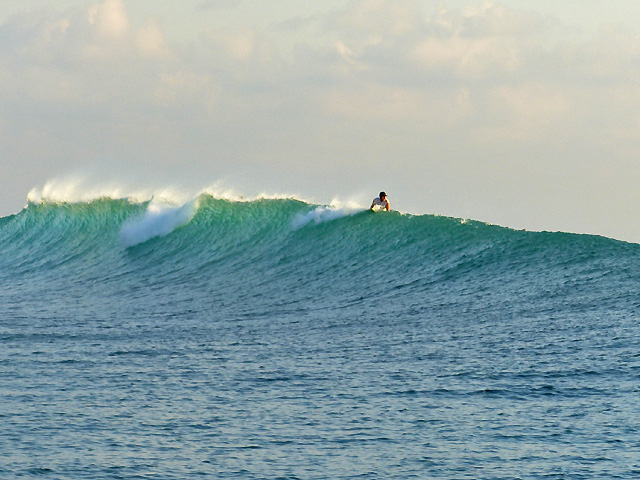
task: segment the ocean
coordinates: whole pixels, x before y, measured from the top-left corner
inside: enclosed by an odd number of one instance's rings
[[[640,479],[640,245],[590,235],[519,231],[480,222],[432,215],[414,215],[314,204],[294,199],[227,200],[203,194],[183,204],[110,198],[73,202],[33,201],[19,213],[0,219],[0,478],[77,479]]]

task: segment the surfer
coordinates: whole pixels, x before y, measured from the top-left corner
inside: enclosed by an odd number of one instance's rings
[[[384,192],[380,192],[379,197],[375,198],[372,203],[370,209],[373,210],[386,209],[388,212],[390,209],[390,204],[386,197],[387,197],[386,193],[383,191]]]

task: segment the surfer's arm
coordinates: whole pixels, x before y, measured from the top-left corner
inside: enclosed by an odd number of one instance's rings
[[[389,211],[390,209],[390,204],[388,200],[386,203],[386,210]]]

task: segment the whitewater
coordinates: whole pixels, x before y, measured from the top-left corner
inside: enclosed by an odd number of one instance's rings
[[[475,221],[432,215],[372,212],[352,203],[316,204],[294,198],[230,198],[204,193],[175,202],[162,197],[100,196],[88,194],[72,202],[33,194],[23,211],[0,219],[0,477],[58,479],[336,479],[640,479],[640,366],[638,312],[640,305],[640,246],[593,235],[520,231]]]

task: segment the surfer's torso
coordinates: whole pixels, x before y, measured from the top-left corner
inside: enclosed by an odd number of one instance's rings
[[[380,197],[376,197],[373,201],[373,207],[377,210],[383,209],[387,209],[389,204],[387,200],[381,200]]]

